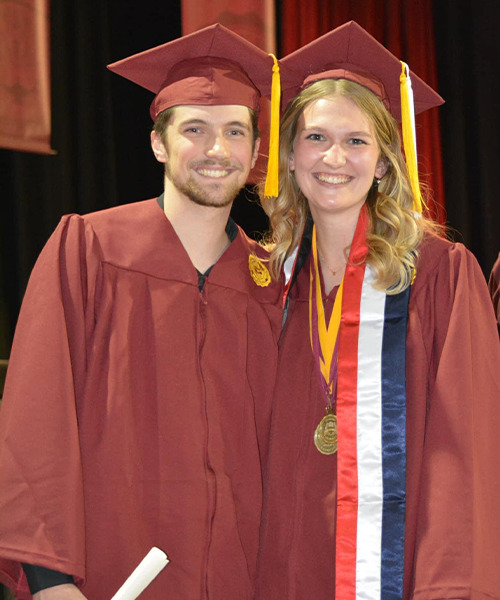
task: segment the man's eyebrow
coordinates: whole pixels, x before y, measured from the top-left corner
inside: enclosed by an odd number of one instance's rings
[[[229,123],[227,123],[227,126],[232,127],[239,127],[243,128],[247,130],[250,130],[250,125],[247,123],[239,121],[233,121]]]
[[[181,127],[189,125],[206,125],[207,123],[208,122],[202,119],[193,118],[189,118],[184,120],[179,123],[179,127]]]
[[[182,127],[198,125],[210,125],[210,121],[202,119],[196,118],[189,118],[179,123],[179,127],[183,128]],[[250,129],[250,125],[247,123],[235,120],[237,121],[233,121],[226,123],[224,123],[224,127],[239,127],[247,130],[248,132]]]

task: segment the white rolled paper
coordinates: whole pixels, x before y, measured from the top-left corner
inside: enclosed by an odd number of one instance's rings
[[[153,547],[127,579],[112,598],[111,600],[135,600],[154,579],[169,562],[167,555],[157,547]]]

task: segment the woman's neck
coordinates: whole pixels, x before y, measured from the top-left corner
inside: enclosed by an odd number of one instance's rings
[[[340,284],[344,275],[350,246],[354,235],[359,215],[359,210],[356,214],[348,213],[321,215],[312,214],[316,228],[318,256],[321,266],[324,284],[324,291],[328,295],[332,288]]]

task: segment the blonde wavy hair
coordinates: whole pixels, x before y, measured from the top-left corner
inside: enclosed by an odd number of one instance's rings
[[[386,162],[387,171],[378,186],[374,185],[369,191],[366,203],[370,222],[367,236],[368,250],[367,262],[374,270],[376,278],[375,287],[389,294],[399,293],[410,286],[418,258],[418,247],[426,231],[440,232],[440,226],[422,215],[416,216],[413,209],[414,199],[402,150],[398,124],[375,94],[359,84],[345,79],[326,79],[315,82],[297,95],[290,103],[284,113],[280,124],[279,194],[277,198],[265,198],[261,190],[261,203],[270,220],[271,232],[268,240],[271,244],[270,269],[275,278],[279,277],[285,260],[298,245],[306,222],[310,214],[307,200],[297,184],[294,174],[289,170],[289,160],[296,138],[299,118],[308,104],[321,98],[341,95],[351,98],[372,123],[381,158]]]

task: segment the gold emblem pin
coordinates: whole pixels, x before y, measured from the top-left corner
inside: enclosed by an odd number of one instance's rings
[[[267,268],[257,256],[250,254],[249,257],[249,270],[252,277],[254,281],[258,286],[263,287],[267,287],[271,281],[271,277],[269,272]]]

